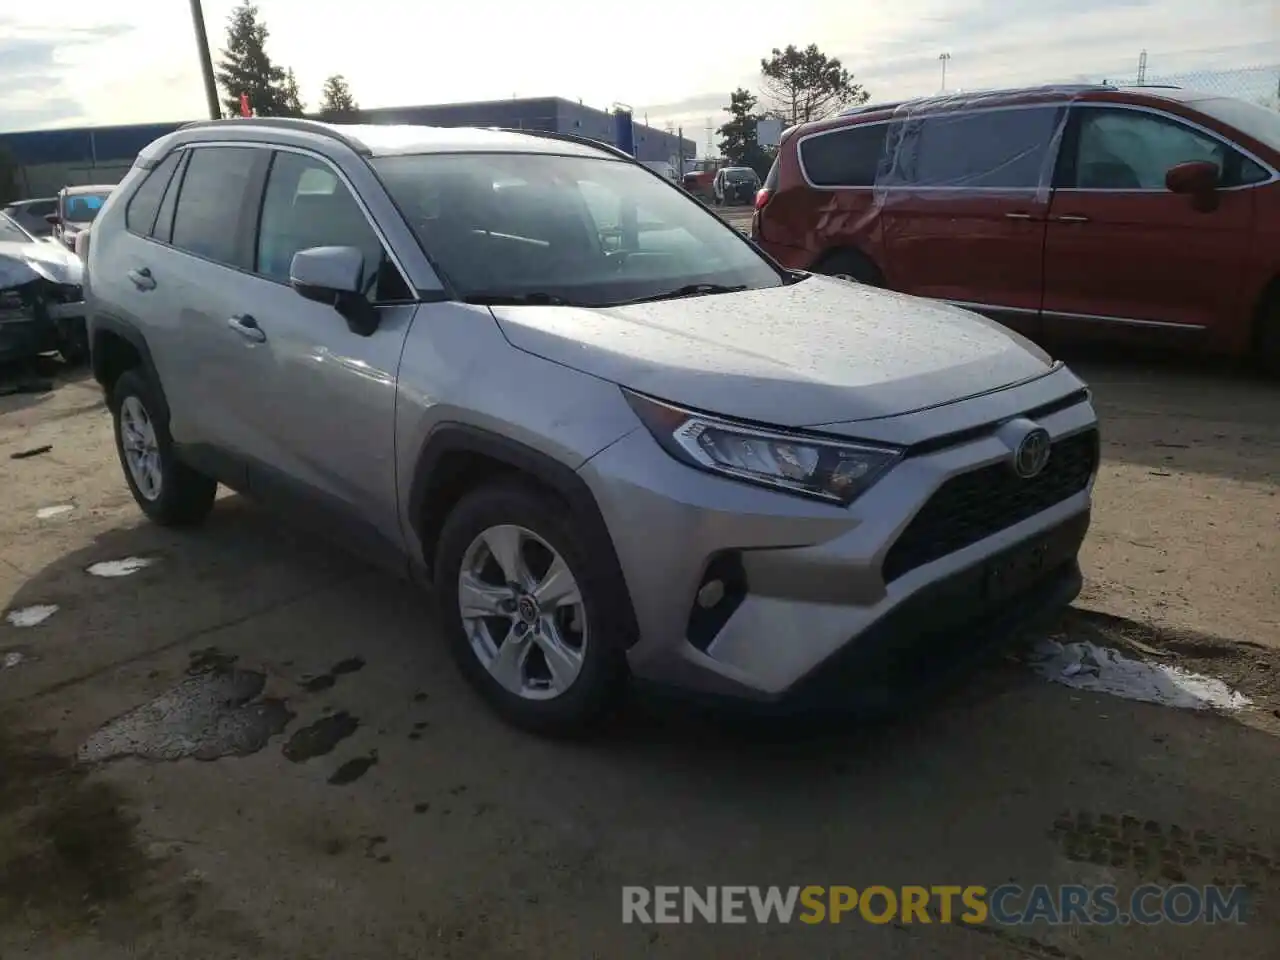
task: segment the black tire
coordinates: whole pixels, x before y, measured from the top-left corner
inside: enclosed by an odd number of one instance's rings
[[[815,268],[815,272],[829,276],[840,277],[871,286],[884,287],[883,276],[872,261],[856,250],[839,250],[824,257]]]
[[[117,452],[126,481],[139,507],[150,520],[164,526],[190,526],[199,524],[207,517],[213,506],[217,488],[215,481],[193,470],[175,457],[167,422],[160,412],[163,407],[151,382],[140,370],[132,369],[121,374],[111,391],[110,402]],[[161,478],[158,496],[149,498],[140,490],[128,466],[122,436],[121,409],[129,398],[137,399],[145,412],[155,433]]]
[[[1280,290],[1274,290],[1261,306],[1255,329],[1255,353],[1257,366],[1266,376],[1280,380]]]
[[[617,705],[627,672],[621,642],[624,632],[613,591],[617,588],[600,571],[609,565],[602,564],[561,500],[535,486],[516,480],[502,480],[478,489],[462,498],[446,519],[439,538],[434,567],[434,580],[449,649],[465,678],[502,718],[523,730],[549,737],[581,738],[598,732],[606,715]],[[579,674],[565,692],[551,699],[530,700],[508,690],[493,678],[471,647],[464,628],[458,600],[458,582],[466,552],[477,537],[490,528],[509,524],[524,527],[549,544],[567,564],[581,592],[587,625],[587,641]]]

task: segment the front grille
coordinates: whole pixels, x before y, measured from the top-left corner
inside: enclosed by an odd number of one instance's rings
[[[1053,442],[1050,460],[1039,476],[1025,480],[1016,475],[1007,462],[993,464],[952,478],[945,482],[919,511],[888,552],[881,572],[887,584],[907,573],[1023,521],[1085,489],[1099,459],[1098,430],[1090,429]]]

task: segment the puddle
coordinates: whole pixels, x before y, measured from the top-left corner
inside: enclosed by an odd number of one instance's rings
[[[259,698],[265,686],[264,674],[246,670],[223,670],[191,676],[170,691],[106,724],[86,741],[77,754],[82,761],[97,762],[128,755],[161,762],[191,757],[202,761],[228,756],[245,756],[261,750],[273,736],[282,732],[293,717],[281,700]]]
[[[343,763],[328,779],[328,784],[340,786],[349,784],[361,778],[372,766],[376,765],[378,759],[376,751],[372,751],[369,755],[354,758]]]
[[[23,654],[16,651],[12,651],[4,654],[0,661],[0,669],[11,669],[16,667],[22,663],[25,659]]]
[[[1061,643],[1045,639],[1031,653],[1032,668],[1045,679],[1078,689],[1182,709],[1236,711],[1251,704],[1251,700],[1218,679],[1188,671],[1176,666],[1129,658],[1113,649],[1086,642]]]
[[[129,557],[118,560],[106,561],[95,563],[87,568],[88,573],[95,576],[112,578],[128,576],[153,564],[155,558],[139,557]]]
[[[74,505],[70,504],[59,504],[38,509],[36,515],[38,519],[48,519],[68,513],[74,509]]]
[[[15,627],[32,627],[38,625],[46,620],[59,610],[59,606],[54,604],[43,604],[12,610],[6,615],[6,621]]]
[[[340,741],[349,737],[356,731],[360,721],[343,710],[331,715],[325,716],[311,724],[295,731],[282,749],[283,755],[292,762],[304,762],[315,757],[330,753]]]
[[[313,677],[304,677],[300,682],[303,689],[309,692],[319,692],[331,688],[336,684],[337,677],[358,671],[366,665],[364,659],[357,656],[345,659],[337,663],[326,673]]]

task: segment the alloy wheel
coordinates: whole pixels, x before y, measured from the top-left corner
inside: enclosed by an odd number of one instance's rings
[[[147,410],[139,398],[131,395],[125,398],[120,409],[120,427],[121,443],[127,468],[140,494],[148,501],[155,501],[161,496],[163,476],[159,447],[154,426]]]
[[[560,554],[535,532],[518,525],[499,525],[487,529],[474,539],[463,556],[458,583],[459,613],[470,647],[481,664],[504,689],[525,699],[550,700],[568,691],[581,672],[588,641],[588,626],[582,595],[574,575]]]

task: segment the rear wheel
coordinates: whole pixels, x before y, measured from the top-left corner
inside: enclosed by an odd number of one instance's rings
[[[857,250],[840,250],[827,255],[815,268],[815,272],[838,279],[879,287],[884,287],[884,280],[875,264]]]
[[[155,388],[143,374],[135,369],[122,373],[112,389],[111,400],[117,450],[129,487],[142,511],[154,522],[168,526],[194,525],[204,520],[213,506],[217,485],[215,481],[196,472],[176,458],[167,424],[158,414],[162,408]]]
[[[625,672],[617,601],[600,571],[603,567],[562,502],[542,489],[517,481],[500,481],[469,494],[452,510],[441,532],[433,571],[452,653],[468,682],[509,722],[535,733],[558,736],[584,736],[597,729],[600,718],[613,706]]]

